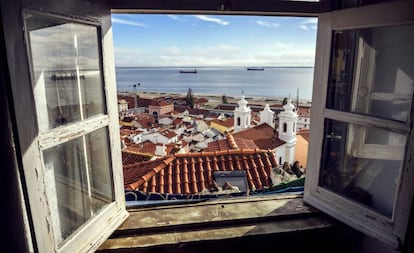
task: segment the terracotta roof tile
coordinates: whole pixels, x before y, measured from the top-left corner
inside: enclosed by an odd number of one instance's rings
[[[239,149],[239,150],[178,154],[160,159],[127,166],[124,166],[124,174],[125,188],[136,190],[176,194],[192,194],[200,192],[208,187],[213,181],[214,177],[214,171],[223,171],[242,170],[246,171],[249,190],[260,189],[271,186],[270,174],[270,170],[277,165],[273,152],[269,150],[251,149]]]
[[[234,126],[234,118],[230,117],[232,118],[227,118],[223,120],[215,119],[211,120],[210,123],[210,125],[212,121],[213,122],[219,125],[221,125],[229,128]]]
[[[151,156],[136,153],[128,151],[129,150],[123,150],[122,153],[122,160],[123,166],[140,163],[144,161],[147,161],[151,159]]]
[[[148,140],[139,144],[129,144],[125,150],[127,152],[135,154],[142,155],[151,156],[155,154],[156,149],[156,145],[151,142]]]
[[[256,149],[260,148],[255,144],[256,143],[252,140],[240,138],[235,138],[233,134],[228,134],[225,139],[215,141],[208,143],[208,147],[203,150],[208,152],[215,151],[228,150],[241,149]]]
[[[234,138],[241,138],[251,140],[261,149],[274,149],[279,146],[284,144],[285,142],[279,139],[278,136],[277,131],[275,131],[272,127],[265,123],[259,125],[233,134]]]
[[[118,101],[122,100],[122,99],[126,100],[126,101],[128,104],[128,108],[134,108],[135,106],[135,102],[133,97],[132,96],[122,95],[118,95]]]
[[[174,137],[178,135],[176,133],[172,131],[167,129],[168,130],[165,130],[159,133],[162,135],[168,138],[169,139],[173,138]]]
[[[151,100],[151,104],[149,105],[154,106],[158,106],[162,107],[163,106],[167,106],[171,104],[167,102],[160,99],[159,100],[153,99]]]

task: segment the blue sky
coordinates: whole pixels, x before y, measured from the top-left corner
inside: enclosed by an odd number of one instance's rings
[[[315,53],[317,18],[251,16],[188,15],[142,14],[112,14],[116,66],[140,66],[144,67],[161,66],[170,67],[193,66],[313,66]]]

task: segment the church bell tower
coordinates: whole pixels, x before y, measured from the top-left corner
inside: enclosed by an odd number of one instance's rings
[[[234,126],[235,132],[237,132],[244,129],[249,128],[251,123],[251,111],[250,107],[247,106],[247,102],[244,95],[242,95],[241,100],[237,102],[239,106],[234,110]]]
[[[296,132],[297,122],[298,116],[295,110],[295,106],[291,102],[290,96],[288,100],[283,107],[284,110],[278,114],[279,119],[278,134],[278,138],[286,142],[286,150],[285,159],[289,164],[293,164],[295,155],[296,137]]]

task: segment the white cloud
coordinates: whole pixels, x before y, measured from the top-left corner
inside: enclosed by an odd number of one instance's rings
[[[195,18],[196,16],[196,18],[204,21],[216,23],[223,26],[227,26],[229,23],[230,22],[217,18],[210,17],[203,15],[194,15]]]
[[[178,15],[177,15],[170,14],[166,16],[173,20],[178,21],[185,21],[187,20],[183,18],[178,16]]]
[[[169,46],[171,47],[162,48],[162,52],[167,54],[174,55],[180,55],[182,52],[182,50],[176,46]]]
[[[124,24],[127,25],[143,27],[148,27],[148,25],[146,24],[133,21],[130,21],[128,20],[115,17],[112,17],[112,23]]]
[[[281,51],[291,50],[295,48],[292,43],[287,43],[278,41],[273,44],[275,50],[280,52]]]
[[[316,18],[309,18],[301,22],[301,24],[316,24],[318,23],[318,19]]]
[[[270,23],[266,21],[258,20],[259,21],[255,21],[255,23],[261,26],[269,27],[270,28],[278,27],[281,25],[277,23]]]
[[[256,50],[252,50],[229,44],[217,44],[205,46],[197,45],[190,47],[181,47],[173,45],[155,50],[145,50],[137,48],[130,49],[124,48],[115,48],[115,54],[116,66],[145,66],[149,67],[166,66],[171,67],[194,66],[253,66],[257,65],[274,66],[313,66],[314,62],[314,49],[300,47],[294,43],[286,41],[277,41],[263,46]]]
[[[303,21],[299,23],[299,27],[304,30],[306,31],[310,31],[310,29],[312,29],[316,30],[317,28],[318,19],[316,18],[308,18]]]

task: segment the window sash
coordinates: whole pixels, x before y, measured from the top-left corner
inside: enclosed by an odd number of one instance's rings
[[[106,97],[116,98],[116,94],[114,62],[112,38],[112,31],[110,27],[110,11],[106,4],[97,4],[93,10],[88,11],[88,16],[75,17],[80,9],[90,8],[89,2],[81,0],[71,2],[71,9],[64,9],[64,5],[52,11],[49,3],[29,2],[22,4],[23,12],[19,9],[12,9],[17,13],[22,12],[22,16],[18,16],[11,27],[4,30],[13,38],[6,42],[9,55],[14,48],[22,49],[12,52],[19,61],[10,64],[10,69],[20,73],[11,76],[12,92],[16,114],[19,142],[21,150],[24,180],[27,188],[26,196],[31,218],[36,249],[40,252],[80,252],[96,250],[99,246],[128,216],[125,206],[123,187],[122,165],[121,161],[118,122],[118,115],[116,99],[106,99]],[[102,90],[106,107],[103,112],[108,114],[98,114],[83,120],[41,132],[38,128],[37,115],[31,77],[30,50],[27,46],[27,34],[16,33],[14,27],[23,25],[25,12],[37,12],[32,9],[42,9],[41,13],[74,22],[89,24],[98,27],[98,37],[99,55],[101,63]],[[92,132],[103,127],[108,127],[108,142],[112,175],[114,186],[114,201],[103,208],[91,219],[82,225],[77,232],[69,236],[63,245],[57,245],[52,226],[53,218],[50,214],[51,207],[46,194],[48,186],[47,181],[48,176],[43,165],[42,151]],[[61,134],[62,140],[56,134]]]
[[[317,45],[315,67],[315,72],[312,105],[312,126],[310,130],[310,145],[308,157],[308,167],[305,188],[304,201],[331,215],[349,225],[365,233],[389,244],[395,248],[399,247],[404,238],[409,216],[409,212],[414,191],[409,183],[414,177],[413,167],[414,163],[409,157],[414,149],[414,136],[412,128],[413,109],[411,104],[411,115],[407,123],[394,121],[356,113],[326,109],[327,94],[331,55],[333,31],[338,30],[367,28],[403,24],[414,24],[414,18],[411,11],[414,7],[412,2],[406,2],[377,4],[331,12],[320,15],[318,25]],[[339,120],[364,126],[375,127],[406,135],[405,156],[402,160],[403,164],[394,207],[394,214],[392,218],[388,218],[358,203],[319,186],[319,181],[324,134],[324,125],[325,119]],[[375,147],[367,143],[367,149]],[[317,94],[324,94],[320,97],[316,97]]]

